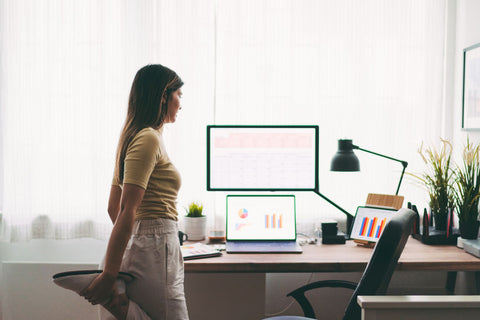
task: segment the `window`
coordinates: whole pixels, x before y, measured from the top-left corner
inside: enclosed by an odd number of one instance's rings
[[[326,154],[336,152],[336,139],[348,137],[362,147],[407,160],[414,172],[420,165],[416,150],[420,142],[441,135],[441,119],[445,10],[445,1],[372,0],[365,2],[350,0],[333,1],[257,0],[192,1],[184,0],[100,2],[96,1],[54,0],[46,2],[0,0],[0,42],[1,62],[0,97],[2,152],[0,163],[4,175],[1,201],[10,239],[94,237],[106,238],[110,229],[106,209],[118,136],[125,114],[128,92],[135,73],[141,66],[150,63],[161,63],[175,70],[185,81],[183,107],[176,124],[167,127],[165,137],[170,156],[182,174],[183,183],[178,204],[179,216],[183,215],[183,207],[191,200],[202,200],[210,217],[209,222],[217,228],[224,227],[225,193],[206,193],[206,124],[312,124],[320,127],[320,149]],[[400,170],[394,163],[359,154],[363,172],[347,176],[328,172],[330,158],[320,157],[320,191],[353,213],[357,205],[364,203],[367,192],[394,193]],[[299,230],[308,232],[320,214],[330,214],[342,219],[343,215],[312,193],[297,194]],[[400,193],[413,202],[425,201],[416,187],[404,181]]]

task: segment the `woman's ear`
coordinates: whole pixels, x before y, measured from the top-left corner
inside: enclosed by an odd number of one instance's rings
[[[161,102],[162,105],[167,103],[167,99],[168,95],[167,96],[167,91],[166,89],[163,93],[162,97]]]

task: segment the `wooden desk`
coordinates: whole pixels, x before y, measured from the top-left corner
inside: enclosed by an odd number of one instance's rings
[[[303,246],[303,253],[299,254],[231,254],[225,253],[220,257],[185,261],[185,273],[220,273],[224,272],[239,273],[264,273],[287,272],[362,272],[370,258],[373,249],[358,246],[351,241],[347,241],[346,245],[309,245]],[[397,270],[406,270],[419,271],[424,270],[447,271],[480,271],[480,259],[467,253],[462,249],[452,246],[425,245],[419,241],[410,237],[397,265]]]
[[[187,300],[191,320],[222,319],[236,320],[255,319],[261,319],[265,317],[268,273],[326,273],[349,272],[362,274],[370,257],[373,249],[358,246],[351,241],[347,241],[346,245],[307,245],[303,247],[304,252],[300,254],[229,254],[225,253],[220,257],[185,261],[185,284]],[[452,275],[459,271],[480,271],[480,259],[473,256],[454,246],[428,246],[413,238],[409,238],[396,270],[415,271],[444,271]],[[238,308],[238,301],[242,301],[242,305],[248,305],[248,308]],[[213,317],[211,310],[216,310]],[[446,286],[453,286],[450,282]]]

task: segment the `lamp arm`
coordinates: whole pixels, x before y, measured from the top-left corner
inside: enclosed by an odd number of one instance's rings
[[[399,195],[398,194],[400,187],[405,171],[408,164],[407,162],[402,162],[403,166],[403,168],[400,178],[397,188],[395,195]]]
[[[391,160],[398,162],[399,162],[402,164],[403,168],[400,178],[395,195],[399,195],[398,194],[403,177],[407,166],[408,166],[408,162],[391,157],[381,154],[371,151],[364,149],[352,144],[352,148],[372,154]]]
[[[325,196],[315,189],[314,192],[315,193],[342,212],[347,216],[346,229],[347,227],[347,234],[350,235],[352,225],[353,221],[353,215],[351,214],[347,211]]]
[[[408,164],[408,162],[391,157],[381,154],[368,150],[361,148],[355,145],[352,145],[353,149],[356,149],[362,151],[379,156],[385,158],[402,163],[402,165],[406,168]]]

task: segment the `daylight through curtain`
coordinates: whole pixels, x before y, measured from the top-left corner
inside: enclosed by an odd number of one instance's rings
[[[422,141],[437,141],[443,126],[441,114],[443,91],[445,2],[434,0],[341,0],[337,1],[297,0],[146,0],[142,1],[0,0],[0,97],[3,179],[3,222],[7,227],[3,235],[12,240],[43,238],[107,237],[111,227],[106,211],[116,145],[126,109],[127,97],[135,72],[147,63],[161,63],[175,70],[185,82],[183,105],[176,124],[167,126],[164,136],[170,156],[181,173],[183,182],[177,207],[181,217],[189,200],[204,201],[211,228],[224,228],[225,194],[205,191],[205,125],[210,124],[314,124],[320,126],[320,191],[350,212],[365,202],[367,192],[394,194],[401,170],[400,164],[357,152],[363,171],[353,174],[329,173],[329,164],[339,138],[351,138],[361,147],[408,161],[410,172],[423,169],[416,151]],[[344,219],[343,214],[312,193],[297,193],[299,231],[309,233],[321,219]],[[406,179],[400,193],[421,207],[427,202],[424,192]]]

